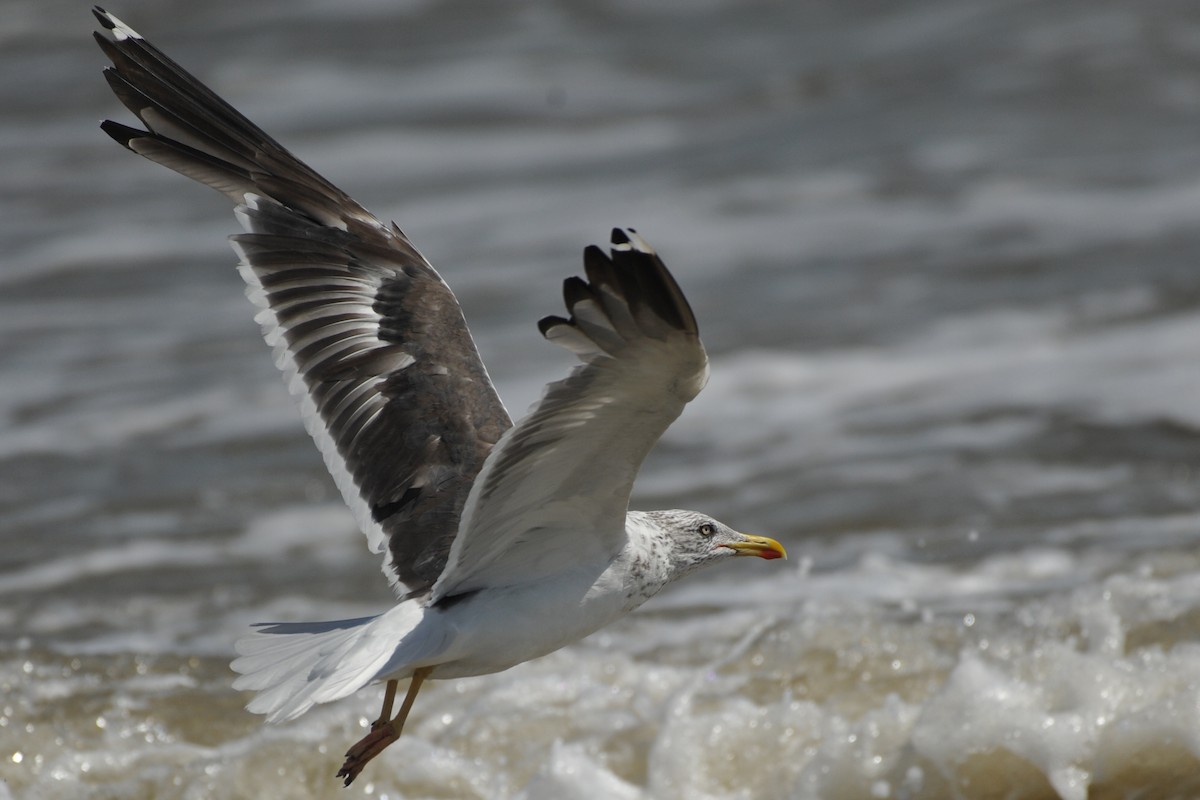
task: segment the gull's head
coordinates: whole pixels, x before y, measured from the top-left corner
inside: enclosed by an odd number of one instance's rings
[[[741,533],[713,518],[693,511],[673,510],[652,512],[647,514],[671,540],[671,560],[678,577],[701,566],[731,557],[754,556],[765,559],[786,558],[786,551],[778,541],[767,537]]]

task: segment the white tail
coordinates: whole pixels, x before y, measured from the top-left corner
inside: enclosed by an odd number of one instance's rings
[[[235,644],[239,657],[232,662],[231,668],[240,674],[233,684],[234,689],[257,691],[257,696],[246,706],[249,711],[266,715],[269,722],[281,722],[297,718],[313,705],[345,697],[379,677],[381,669],[394,663],[404,639],[422,619],[423,609],[416,602],[405,602],[380,616],[327,622],[265,624]]]

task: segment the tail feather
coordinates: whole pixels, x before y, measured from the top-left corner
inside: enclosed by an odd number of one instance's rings
[[[235,688],[259,691],[276,684],[281,676],[304,660],[302,656],[317,648],[324,651],[344,640],[352,640],[361,634],[359,628],[370,623],[375,616],[356,619],[324,622],[286,623],[261,623],[254,625],[255,632],[238,640],[234,647],[239,656],[230,666],[242,675],[235,682]]]
[[[381,668],[393,660],[405,637],[420,622],[422,611],[416,604],[404,603],[382,616],[314,623],[268,623],[237,642],[236,649],[240,656],[230,666],[241,675],[233,684],[235,689],[257,691],[257,695],[247,706],[248,710],[267,715],[268,722],[283,722],[298,717],[313,705],[345,697],[377,678]]]

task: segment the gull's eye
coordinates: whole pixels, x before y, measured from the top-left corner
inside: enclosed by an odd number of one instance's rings
[[[697,532],[704,537],[710,537],[714,535],[716,531],[715,526],[710,523],[703,523],[697,528]]]

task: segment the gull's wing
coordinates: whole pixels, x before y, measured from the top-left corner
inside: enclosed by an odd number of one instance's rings
[[[374,552],[385,553],[384,570],[397,592],[425,592],[441,573],[472,482],[491,449],[511,423],[486,373],[453,293],[395,225],[386,225],[304,164],[117,18],[97,8],[94,13],[112,37],[95,36],[114,66],[104,72],[116,96],[146,125],[147,131],[106,121],[102,129],[128,149],[221,191],[237,203],[236,215],[247,232],[233,237],[248,295],[261,309],[257,317],[294,394],[300,398],[305,424]]]
[[[613,230],[611,258],[594,245],[583,253],[587,281],[572,277],[564,283],[564,296],[571,318],[547,317],[538,325],[547,339],[571,349],[582,362],[566,379],[550,384],[531,412],[504,435],[487,459],[471,491],[445,572],[433,588],[433,602],[482,588],[537,580],[582,563],[603,563],[617,553],[625,540],[625,519],[631,487],[645,455],[707,381],[708,364],[692,311],[675,281],[655,253],[634,231]]]

